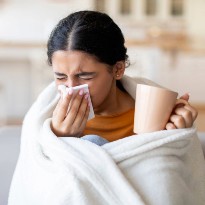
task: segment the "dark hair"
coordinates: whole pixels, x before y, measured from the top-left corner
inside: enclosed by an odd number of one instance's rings
[[[79,11],[69,15],[65,18],[59,21],[59,22],[52,32],[47,43],[47,47],[48,63],[52,66],[52,56],[55,51],[62,50],[76,50],[85,52],[96,57],[98,61],[112,66],[118,61],[122,60],[128,63],[127,49],[124,45],[125,41],[122,33],[119,27],[115,23],[107,14],[94,11]]]

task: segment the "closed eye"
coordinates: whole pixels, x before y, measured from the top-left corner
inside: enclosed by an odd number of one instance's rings
[[[61,73],[55,72],[55,78],[58,80],[62,80],[67,79],[67,76],[65,74]]]
[[[62,80],[67,79],[67,77],[56,77],[57,80]]]
[[[96,74],[95,72],[82,72],[84,73],[80,73],[75,76],[77,77],[84,80],[88,80],[93,79]]]

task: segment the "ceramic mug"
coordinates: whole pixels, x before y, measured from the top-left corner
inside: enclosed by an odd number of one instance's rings
[[[136,95],[135,108],[134,129],[134,133],[138,134],[164,130],[167,123],[174,107],[179,104],[185,105],[189,103],[185,100],[181,99],[177,99],[178,93],[164,88],[146,85],[142,84],[138,84],[137,86]]]

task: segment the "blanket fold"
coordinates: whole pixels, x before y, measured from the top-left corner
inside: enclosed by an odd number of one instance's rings
[[[9,205],[70,205],[74,204],[79,205],[152,205],[205,205],[205,166],[203,154],[196,132],[194,128],[163,131],[131,136],[112,142],[106,144],[100,147],[88,141],[73,137],[65,138],[59,138],[55,136],[50,127],[52,113],[59,99],[59,95],[56,90],[54,82],[44,90],[25,117],[22,132],[21,145],[21,149],[16,169],[13,178],[9,198]]]

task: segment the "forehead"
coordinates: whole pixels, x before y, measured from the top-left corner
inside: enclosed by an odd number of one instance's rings
[[[101,64],[105,66],[105,64],[100,63],[95,57],[86,53],[78,51],[60,51],[62,50],[54,52],[52,59],[52,65],[54,70],[59,70],[63,69],[64,70],[65,68],[71,70],[79,70],[87,68],[95,68]]]

